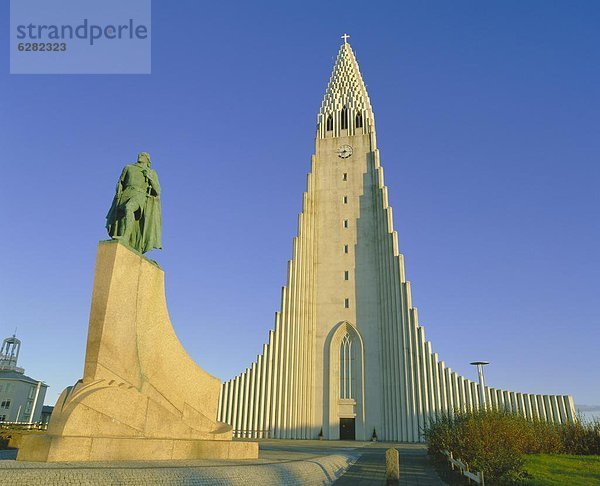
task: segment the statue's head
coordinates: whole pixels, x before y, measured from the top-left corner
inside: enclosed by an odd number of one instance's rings
[[[150,156],[147,152],[140,152],[138,155],[138,157],[137,162],[140,163],[145,164],[148,166],[150,166],[151,165]]]

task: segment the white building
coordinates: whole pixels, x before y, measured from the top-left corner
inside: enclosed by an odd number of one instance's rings
[[[239,437],[317,438],[321,431],[326,439],[369,439],[374,430],[380,440],[417,442],[423,440],[422,430],[429,417],[442,411],[467,410],[480,406],[479,385],[451,370],[435,353],[418,321],[417,309],[412,305],[411,287],[405,276],[403,255],[400,254],[376,139],[374,113],[352,49],[345,40],[340,49],[317,119],[315,148],[298,223],[298,234],[293,241],[293,255],[288,264],[288,281],[282,292],[281,309],[276,315],[275,326],[256,361],[240,375],[222,384],[218,419],[232,425]],[[574,419],[573,399],[568,396],[529,395],[484,387],[485,398],[489,406],[514,410],[527,416],[560,422]]]
[[[0,352],[0,422],[38,422],[41,418],[43,404],[45,397],[47,385],[40,381],[32,379],[24,374],[24,369],[17,366],[17,362],[21,344],[20,340],[14,336],[4,339]]]

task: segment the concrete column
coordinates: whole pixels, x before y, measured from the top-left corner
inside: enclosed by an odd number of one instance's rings
[[[522,394],[517,392],[513,392],[516,405],[516,412],[521,415],[525,416],[524,404],[522,398]]]
[[[530,402],[532,413],[533,418],[540,420],[540,414],[538,406],[538,403],[535,395],[531,394],[530,393],[528,397]]]
[[[464,377],[460,376],[458,376],[459,398],[459,402],[461,411],[465,412],[469,410],[469,405],[467,399],[467,395],[465,391],[465,381]]]
[[[246,398],[249,405],[248,410],[247,430],[248,432],[247,437],[254,438],[255,425],[254,424],[254,415],[256,407],[256,396],[255,392],[256,382],[256,362],[253,362],[249,372],[248,394]]]
[[[462,402],[459,387],[459,383],[458,376],[456,372],[452,372],[451,376],[452,378],[452,384],[453,402],[455,411],[463,411],[463,407],[464,401]]]
[[[231,424],[234,430],[234,435],[238,429],[239,430],[238,414],[240,406],[241,401],[239,395],[239,387],[240,377],[239,375],[234,379],[233,394],[233,405],[232,422]],[[235,434],[234,437],[238,437]]]
[[[300,286],[298,269],[299,265],[300,243],[297,237],[293,241],[293,258],[291,263],[290,284],[290,298],[289,319],[290,325],[289,329],[290,337],[288,373],[289,381],[287,393],[288,401],[288,420],[287,433],[286,437],[292,438],[296,438],[297,410],[298,406],[297,393],[298,351],[298,336],[299,332],[298,311],[299,290]]]
[[[489,405],[493,403],[492,400],[492,392],[490,388],[491,387],[485,386],[484,389],[485,390],[486,406],[491,406]]]
[[[415,386],[413,386],[415,379],[413,352],[414,347],[412,343],[412,324],[410,318],[410,282],[406,281],[403,286],[403,299],[404,305],[403,314],[405,338],[406,344],[404,348],[405,357],[405,361],[407,365],[407,378],[409,385],[407,389],[409,395],[407,401],[408,407],[408,418],[409,442],[414,442],[418,441],[419,435],[419,424],[417,416],[417,400]]]
[[[488,401],[486,403],[488,407],[494,410],[498,410],[497,397],[496,390],[493,388],[488,388],[489,393],[488,397]]]
[[[284,323],[282,355],[282,389],[281,393],[282,397],[281,406],[281,426],[279,438],[290,438],[289,431],[289,407],[290,401],[289,397],[290,389],[290,341],[291,337],[290,326],[290,310],[291,298],[289,284],[291,280],[292,268],[292,262],[288,261],[288,283],[285,294],[285,304],[282,308],[282,323]]]
[[[562,423],[562,420],[559,409],[557,397],[556,395],[551,395],[550,397],[550,401],[552,408],[555,423],[559,424]]]
[[[448,414],[454,415],[454,411],[455,407],[454,402],[454,397],[452,387],[452,378],[451,369],[444,366],[444,385],[446,400],[446,409]]]
[[[284,328],[281,313],[277,313],[276,318],[275,345],[273,358],[274,362],[273,401],[272,407],[273,409],[273,433],[272,438],[281,438],[281,432],[282,398],[283,350],[283,340]],[[282,289],[282,308],[285,301],[285,288]]]
[[[567,409],[567,416],[570,421],[573,422],[577,419],[576,412],[572,396],[564,396],[566,409]]]
[[[224,382],[221,387],[220,400],[220,405],[218,411],[217,417],[217,421],[223,422],[227,423],[227,404],[230,402],[227,398],[228,386],[228,382]]]
[[[396,381],[396,385],[391,384],[390,396],[392,413],[391,417],[392,423],[390,440],[407,441],[409,436],[408,414],[407,405],[408,395],[407,373],[405,355],[403,351],[406,338],[404,328],[405,322],[403,317],[404,313],[402,297],[402,287],[404,279],[404,270],[402,256],[392,258],[392,272],[393,280],[390,289],[392,299],[391,318],[388,322],[390,339],[388,343],[388,353],[390,357],[394,372],[389,378]]]
[[[260,404],[258,418],[258,423],[257,427],[259,431],[258,438],[264,438],[264,432],[266,428],[265,423],[265,418],[267,413],[266,406],[265,383],[267,378],[268,356],[268,349],[267,345],[263,345],[263,353],[260,358],[260,388],[258,392],[260,399]]]
[[[438,354],[432,352],[432,347],[430,342],[428,342],[428,349],[431,353],[431,362],[433,381],[433,389],[434,403],[435,403],[433,412],[437,415],[442,411],[442,406],[440,385],[439,366],[438,367],[439,359]]]
[[[555,420],[549,396],[547,395],[543,395],[542,398],[544,403],[546,414],[546,420],[550,422],[555,422]]]
[[[479,384],[472,381],[469,381],[470,388],[471,402],[473,410],[477,410],[481,408],[484,408],[480,402],[480,397],[483,397],[483,393],[479,389]]]
[[[536,395],[535,396],[538,406],[541,421],[542,420],[548,421],[548,415],[546,411],[546,405],[542,395]]]
[[[306,401],[306,397],[304,394],[304,377],[306,376],[304,356],[305,338],[305,313],[304,306],[306,291],[306,275],[305,270],[307,266],[307,247],[304,235],[305,233],[305,218],[302,212],[299,218],[299,253],[298,280],[299,284],[297,303],[298,329],[297,349],[296,390],[295,396],[296,406],[294,428],[296,438],[304,438],[303,428],[304,418],[304,409]],[[306,192],[303,195],[303,209],[306,204]]]
[[[443,413],[449,413],[449,406],[447,390],[447,386],[445,372],[445,364],[442,360],[437,363],[439,380],[440,398],[440,411]]]
[[[418,340],[418,321],[416,309],[411,306],[409,312],[409,328],[411,331],[411,343],[413,351],[411,354],[413,371],[413,386],[415,397],[415,410],[414,423],[415,441],[421,441],[422,434],[422,430],[424,426],[423,418],[423,410],[422,387]],[[409,290],[410,286],[406,289]]]
[[[247,398],[248,394],[248,373],[249,369],[247,368],[245,372],[241,376],[240,396],[241,400],[241,418],[240,422],[241,436],[243,438],[247,437],[246,434],[247,428],[248,402]]]
[[[228,396],[226,407],[226,421],[229,425],[233,425],[232,416],[232,410],[234,401],[233,394],[233,381],[229,380],[227,383],[227,398]]]
[[[424,428],[428,425],[428,421],[430,409],[429,384],[429,379],[427,363],[425,352],[424,329],[420,326],[418,326],[417,319],[418,319],[415,308],[415,324],[417,324],[417,340],[418,346],[417,350],[419,359],[418,358],[422,401],[422,423],[421,427]]]
[[[380,190],[375,190],[380,203],[376,207],[376,225],[381,236],[377,239],[378,261],[379,270],[378,275],[379,290],[381,295],[380,302],[381,325],[382,333],[381,341],[383,360],[391,365],[382,368],[383,400],[384,400],[383,415],[384,430],[378,431],[382,440],[394,440],[397,433],[397,425],[396,414],[401,411],[394,409],[394,399],[397,391],[393,386],[396,364],[392,356],[396,333],[392,321],[392,288],[385,283],[391,281],[389,277],[390,267],[387,256],[385,241],[387,232],[383,218],[383,196]]]
[[[274,331],[270,331],[269,338],[267,365],[266,372],[267,370],[267,376],[265,394],[266,392],[265,401],[265,424],[264,428],[268,438],[274,437],[274,421],[275,413],[272,398],[275,394],[273,386],[275,378],[275,359],[274,348],[276,339],[274,335]]]
[[[570,421],[568,416],[567,407],[567,401],[566,401],[564,396],[557,396],[557,399],[559,411],[561,418],[561,423],[566,423]]]

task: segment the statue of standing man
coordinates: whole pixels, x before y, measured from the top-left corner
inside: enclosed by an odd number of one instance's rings
[[[142,253],[146,253],[152,249],[162,249],[161,230],[162,232],[160,196],[160,187],[156,171],[150,168],[151,163],[149,153],[141,152],[136,163],[125,166],[118,182],[115,196],[107,216],[106,226],[109,236]]]

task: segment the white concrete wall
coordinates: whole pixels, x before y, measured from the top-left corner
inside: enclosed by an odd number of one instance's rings
[[[6,415],[6,422],[23,422],[28,421],[37,422],[41,420],[41,413],[48,385],[42,384],[37,401],[35,399],[35,391],[38,385],[28,381],[10,378],[6,379],[0,377],[0,404],[10,399],[10,404],[9,408],[0,408],[0,416]],[[35,409],[32,415],[31,411],[26,413],[28,402],[31,409],[35,401]]]

